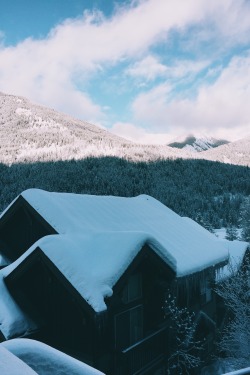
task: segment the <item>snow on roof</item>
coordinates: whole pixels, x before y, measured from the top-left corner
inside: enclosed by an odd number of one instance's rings
[[[2,254],[0,254],[0,267],[5,266],[10,264],[10,261]]]
[[[71,375],[104,375],[103,373],[76,359],[66,354],[36,340],[24,339],[12,339],[1,344],[0,349],[7,350],[14,354],[19,362],[23,361],[24,362],[34,370],[31,373],[27,372],[27,375],[32,374],[47,375]],[[12,375],[25,375],[26,373],[17,372]],[[11,372],[6,372],[7,375],[13,374]],[[1,374],[4,374],[0,371]],[[3,348],[1,348],[2,344]],[[1,370],[1,364],[0,369]]]
[[[217,275],[217,280],[218,282],[223,280],[229,276],[230,276],[231,270],[231,266],[239,268],[242,264],[243,259],[247,250],[249,247],[249,243],[247,242],[237,240],[231,241],[226,240],[222,240],[220,241],[224,243],[227,248],[229,256],[229,263],[220,269]]]
[[[0,329],[2,333],[5,337],[7,339],[16,335],[20,334],[24,335],[29,332],[36,330],[37,326],[20,308],[16,303],[10,294],[3,279],[11,265],[10,265],[0,271],[0,297],[1,295],[0,302]]]
[[[238,263],[242,263],[242,261],[246,252],[247,248],[249,247],[249,243],[247,242],[237,240],[231,241],[223,240],[228,251],[229,252],[230,260],[232,260]]]
[[[250,373],[250,367],[249,367],[242,369],[233,371],[231,372],[224,373],[224,375],[249,375]]]
[[[60,234],[79,233],[85,234],[102,232],[136,232],[145,233],[146,237],[154,238],[156,242],[161,244],[160,256],[164,259],[168,258],[178,277],[203,270],[227,259],[227,252],[224,245],[205,229],[197,230],[200,225],[195,226],[152,197],[145,195],[129,198],[110,196],[99,196],[63,193],[54,193],[36,189],[30,189],[21,193],[25,200]],[[118,236],[117,249],[121,241]]]
[[[145,242],[145,233],[117,232],[105,232],[92,235],[56,235],[48,236],[41,240],[38,245],[42,250],[53,262],[62,273],[82,296],[93,308],[97,312],[103,311],[107,309],[104,299],[113,295],[112,289],[118,280],[140,250]]]
[[[145,233],[135,232],[99,232],[90,234],[80,234],[76,233],[52,235],[45,236],[36,242],[20,257],[14,262],[0,271],[4,277],[8,275],[32,253],[35,249],[40,248],[43,252],[56,266],[72,285],[96,312],[104,311],[107,307],[103,299],[112,296],[113,292],[112,288],[116,283],[141,249],[146,242],[159,254],[164,252],[163,246],[153,238],[148,237]],[[175,266],[174,261],[166,251],[165,261],[173,267]]]
[[[5,245],[1,240],[0,238],[0,269],[2,267],[4,267],[10,264],[11,262],[5,255],[1,253],[2,250],[3,252],[4,247],[6,247]]]
[[[37,375],[37,373],[33,371],[30,367],[21,360],[14,355],[0,344],[0,374],[3,375]]]
[[[21,194],[59,234],[47,236],[36,242],[27,252],[11,265],[5,268],[5,275],[9,274],[22,260],[36,248],[39,247],[93,308],[97,313],[106,309],[105,298],[111,296],[113,287],[141,249],[147,243],[176,273],[178,277],[185,276],[215,265],[228,259],[228,253],[224,243],[220,241],[211,233],[192,221],[182,218],[171,210],[150,196],[142,195],[132,198],[101,196],[82,195],[63,193],[51,193],[36,189],[30,189]]]

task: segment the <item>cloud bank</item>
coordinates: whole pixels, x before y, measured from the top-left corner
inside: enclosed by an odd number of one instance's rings
[[[131,138],[135,133],[134,126],[148,138],[153,140],[153,133],[177,135],[184,131],[202,131],[220,135],[226,131],[230,138],[239,138],[245,135],[249,126],[250,111],[248,107],[250,96],[250,60],[249,53],[241,54],[240,50],[245,49],[250,40],[250,6],[248,1],[218,0],[165,0],[140,0],[117,8],[111,17],[107,18],[100,11],[86,12],[78,19],[69,19],[52,29],[46,38],[38,40],[29,38],[14,46],[5,46],[0,31],[0,90],[4,92],[23,95],[34,101],[89,121],[113,125],[113,131],[122,132],[121,122],[131,134]],[[97,100],[97,94],[89,90],[93,81],[98,89],[98,77],[109,79],[113,69],[121,81],[127,82],[127,93],[123,99],[126,104],[126,111],[116,112],[111,103]],[[108,105],[113,113],[114,121],[109,119],[106,108]]]

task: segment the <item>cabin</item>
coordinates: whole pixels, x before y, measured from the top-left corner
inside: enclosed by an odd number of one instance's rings
[[[15,199],[0,217],[0,253],[5,262],[0,273],[0,289],[4,297],[0,309],[0,329],[2,340],[8,340],[15,337],[33,338],[52,346],[110,375],[163,374],[167,361],[174,347],[174,337],[170,333],[170,320],[163,308],[167,296],[173,296],[180,306],[187,307],[196,314],[198,337],[205,338],[208,351],[217,325],[216,301],[212,288],[217,272],[228,262],[228,253],[225,243],[188,218],[183,218],[150,196],[144,195],[131,198],[46,192],[38,189],[28,189]]]

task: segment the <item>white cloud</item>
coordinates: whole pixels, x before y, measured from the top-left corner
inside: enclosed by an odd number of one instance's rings
[[[141,60],[135,63],[127,69],[126,73],[131,76],[136,78],[140,78],[149,81],[153,80],[158,77],[162,77],[172,79],[176,79],[182,78],[188,75],[194,75],[198,73],[207,67],[211,62],[207,60],[200,61],[186,60],[179,60],[175,61],[170,65],[165,65],[161,63],[155,56],[149,55]]]
[[[246,31],[249,30],[250,11],[246,1],[222,0],[147,0],[143,1],[132,1],[128,6],[118,7],[116,12],[111,18],[106,18],[100,13],[85,13],[82,18],[66,21],[52,30],[46,39],[38,40],[28,39],[16,46],[10,47],[0,46],[0,90],[11,93],[24,95],[33,100],[56,108],[88,120],[99,121],[105,116],[105,109],[95,103],[86,90],[81,91],[78,87],[85,87],[85,83],[98,71],[113,66],[121,61],[138,60],[137,71],[147,76],[146,67],[148,63],[148,75],[150,79],[168,70],[156,59],[152,60],[143,57],[150,55],[150,48],[158,43],[166,42],[169,31],[175,28],[182,32],[191,25],[213,23],[225,39],[239,40],[242,35],[245,41],[249,36]],[[181,76],[189,69],[194,69],[195,65],[189,67],[180,65],[171,69],[172,75]],[[164,104],[160,102],[156,105],[161,110]],[[156,88],[155,94],[161,101],[161,97]],[[136,75],[136,64],[133,71]]]
[[[197,74],[207,67],[210,63],[210,61],[206,60],[197,61],[189,60],[179,60],[181,61],[176,61],[173,65],[168,67],[168,76],[172,78],[180,78],[184,77],[188,75],[195,75]]]
[[[226,135],[229,139],[239,139],[249,134],[250,124],[250,54],[247,56],[233,59],[227,67],[221,73],[218,78],[213,84],[200,86],[196,98],[176,99],[169,100],[169,87],[163,84],[146,93],[140,95],[134,100],[133,107],[135,121],[143,122],[149,126],[153,126],[157,129],[173,132],[175,128],[178,132],[190,130],[190,132],[198,130],[211,135],[222,134]]]
[[[157,58],[151,55],[149,55],[142,60],[135,63],[131,67],[127,69],[126,73],[132,77],[136,77],[143,78],[149,81],[154,79],[160,76],[164,76],[165,75],[167,71],[167,67],[160,63]]]
[[[151,127],[152,126],[159,129],[164,127],[164,125],[168,123],[167,118],[163,119],[166,115],[166,108],[168,97],[171,92],[171,87],[168,83],[164,83],[159,85],[151,90],[145,93],[140,94],[134,101],[132,104],[132,109],[134,114],[135,120],[139,120],[140,122],[144,122],[147,126]],[[169,126],[167,130],[169,132]]]
[[[170,135],[165,133],[154,133],[148,132],[143,128],[130,123],[129,123],[118,122],[113,125],[114,126],[108,130],[112,132],[112,133],[134,142],[144,144],[166,144],[172,139]]]
[[[250,20],[250,4],[248,0],[241,0],[235,1],[229,0],[231,1],[220,1],[216,3],[214,8],[211,13],[213,21],[221,35],[225,37],[223,42],[226,44],[236,43],[240,43],[240,44],[249,42],[250,34],[249,36]]]

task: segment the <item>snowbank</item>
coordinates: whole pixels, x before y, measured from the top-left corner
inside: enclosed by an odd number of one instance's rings
[[[103,373],[57,350],[47,345],[35,340],[25,339],[12,339],[1,344],[0,349],[7,349],[21,360],[33,369],[37,374],[42,375],[104,375]],[[13,373],[13,375],[21,375],[21,372]],[[27,372],[27,375],[35,374],[32,370],[31,374]],[[6,373],[6,375],[12,375],[12,373]],[[1,371],[1,375],[5,375]],[[1,348],[2,345],[5,348]]]

